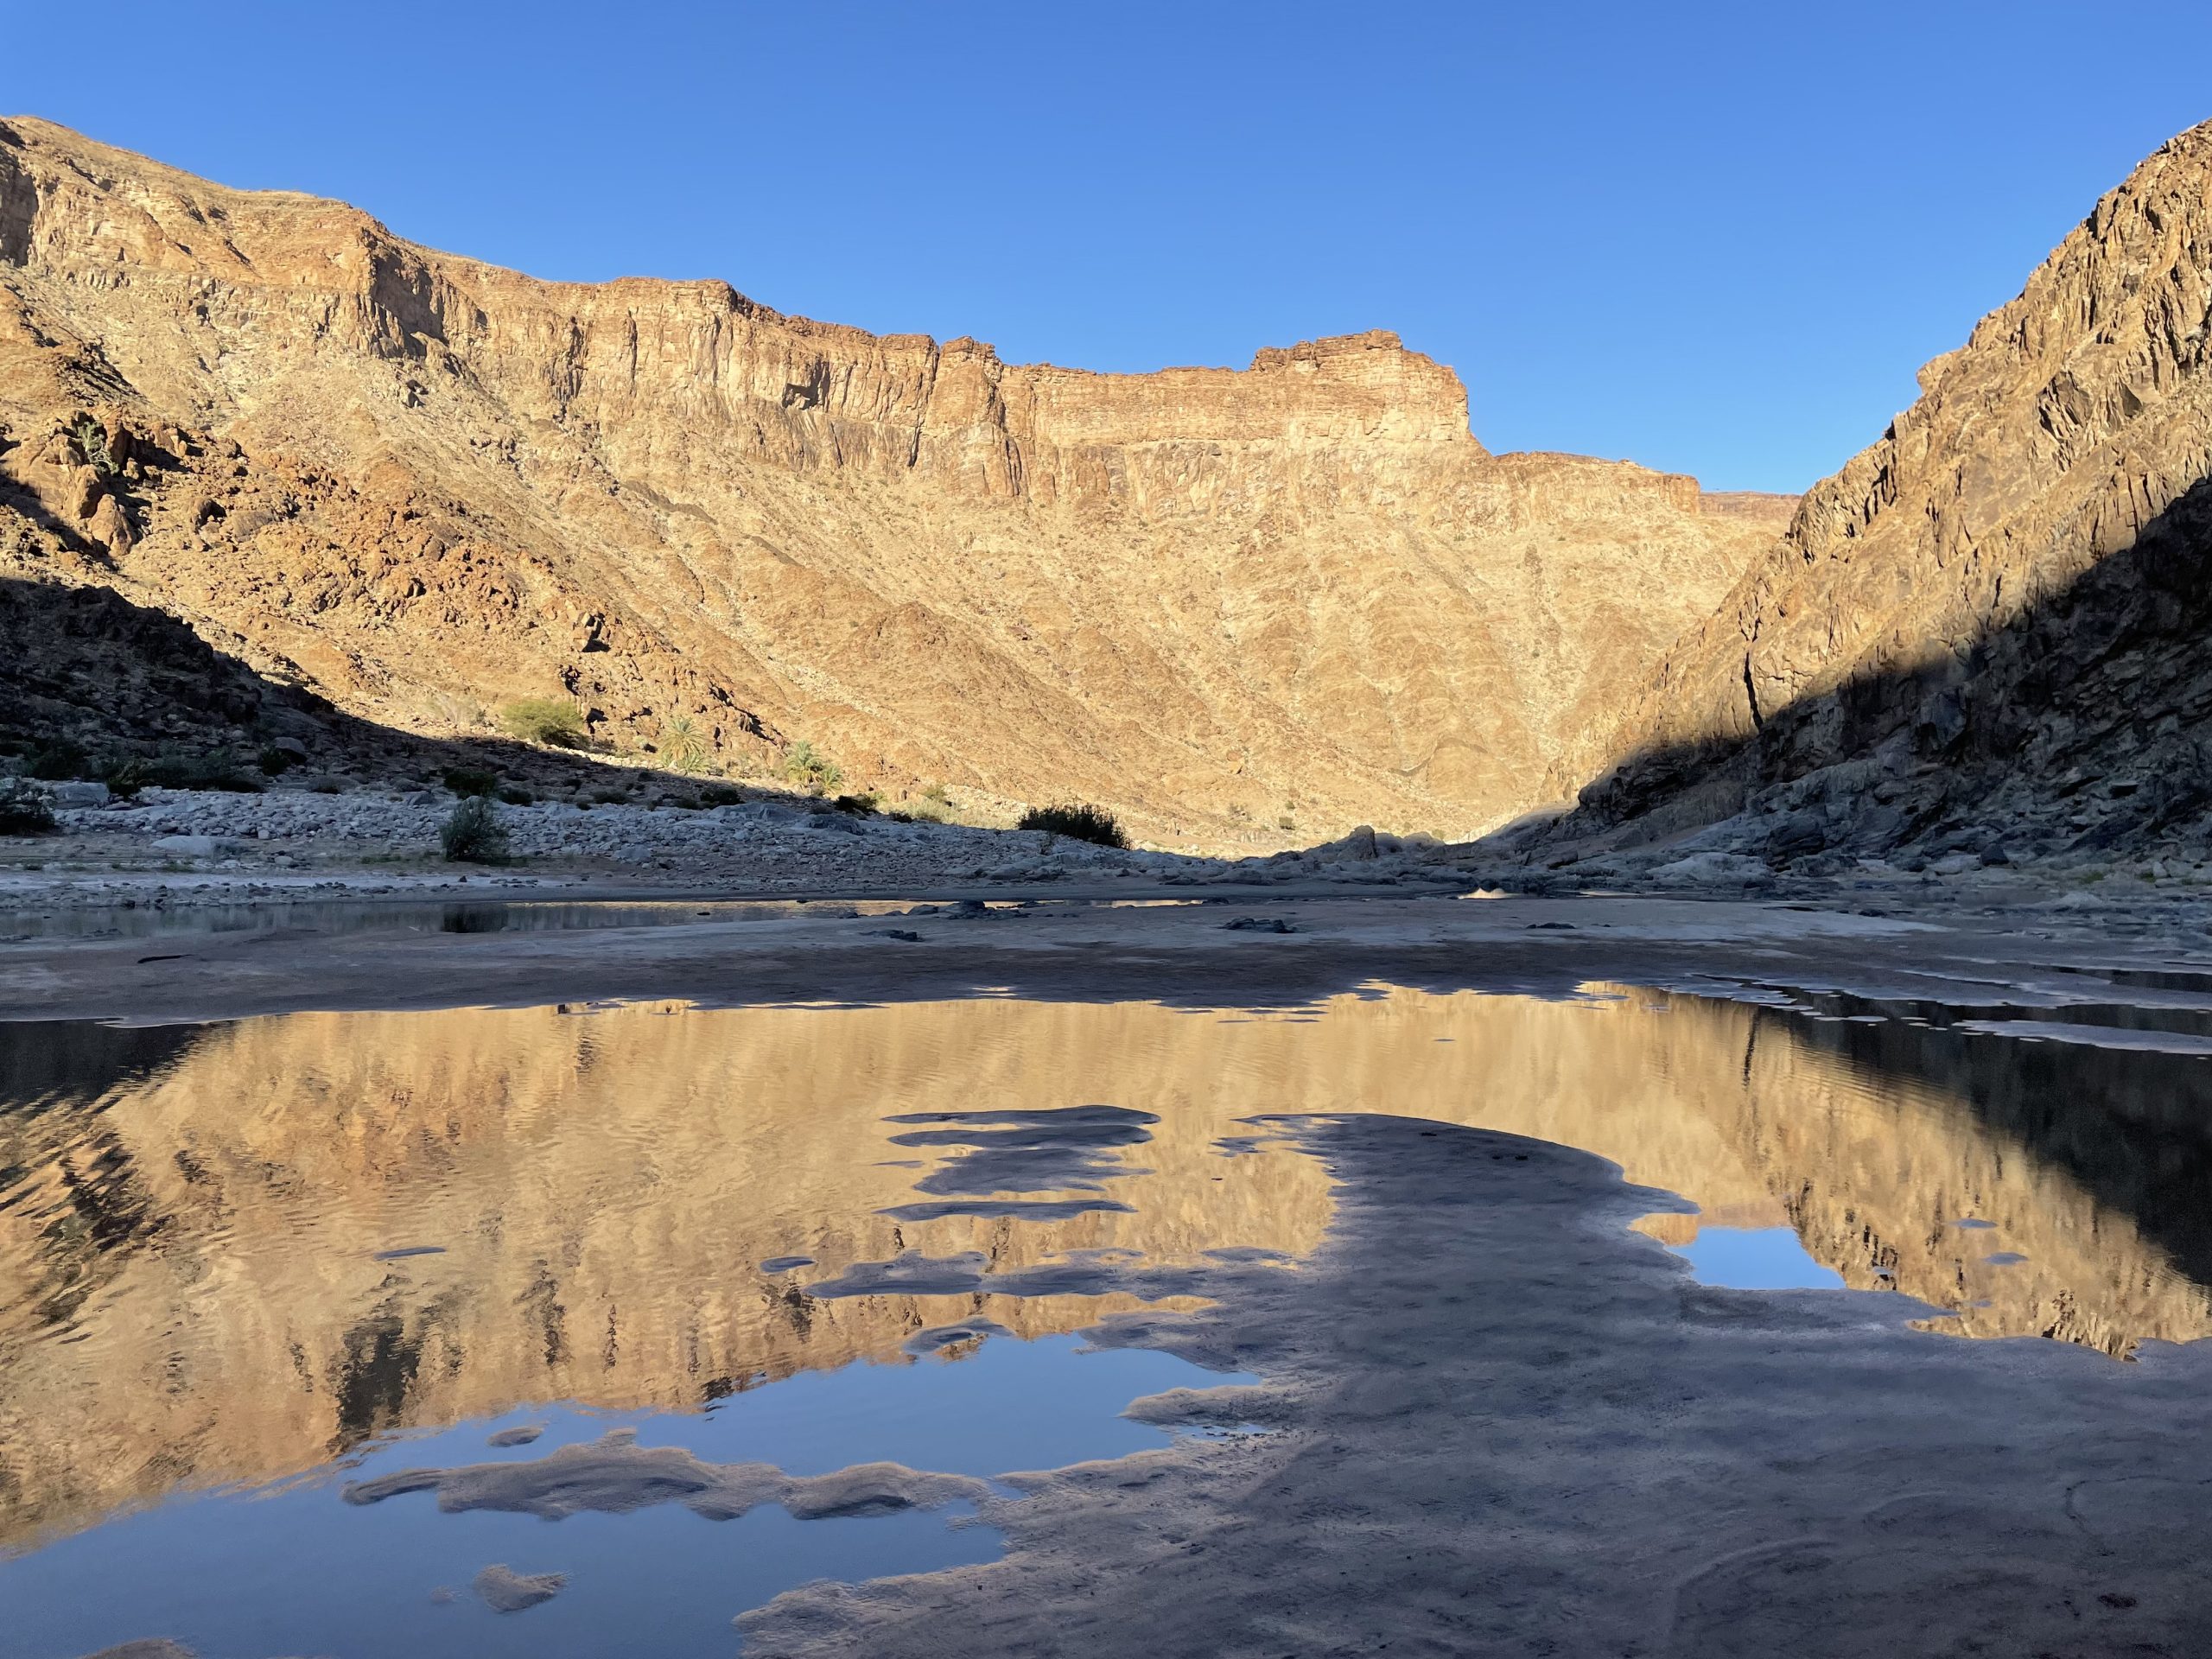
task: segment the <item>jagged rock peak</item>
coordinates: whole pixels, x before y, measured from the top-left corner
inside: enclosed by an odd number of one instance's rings
[[[1876,773],[1905,808],[1884,820],[1892,838],[1954,831],[1953,819],[2028,810],[1974,794],[2041,779],[2045,798],[2081,787],[2067,776],[2145,766],[2155,728],[2196,720],[2185,661],[2199,656],[2206,557],[2195,499],[2212,467],[2212,123],[2165,143],[2102,199],[2006,304],[1981,320],[1965,344],[1921,371],[1922,395],[1880,439],[1804,496],[1780,542],[1751,564],[1713,620],[1672,649],[1611,741],[1618,769],[1584,794],[1598,820],[1651,816],[1655,831],[1726,815],[1758,791],[1881,754]],[[2197,760],[2167,758],[2193,774]]]

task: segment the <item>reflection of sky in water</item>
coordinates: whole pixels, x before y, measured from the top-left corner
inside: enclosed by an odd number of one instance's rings
[[[1704,1228],[1692,1243],[1669,1247],[1689,1261],[1696,1278],[1705,1284],[1739,1289],[1840,1289],[1846,1286],[1842,1274],[1813,1259],[1792,1228],[1777,1227],[1751,1229]]]
[[[2212,1331],[2212,1072],[2194,1058],[2018,1043],[1845,1009],[1821,1014],[1596,984],[1579,1001],[1370,989],[1296,1012],[1027,1002],[1013,996],[837,1010],[605,1005],[582,1020],[550,1009],[285,1016],[196,1029],[0,1028],[0,1540],[74,1534],[0,1567],[0,1655],[70,1656],[135,1637],[175,1636],[214,1659],[306,1653],[454,1656],[626,1652],[649,1626],[655,1651],[730,1653],[733,1615],[810,1577],[867,1578],[994,1557],[996,1535],[942,1513],[798,1522],[773,1507],[717,1524],[676,1506],[565,1519],[440,1510],[426,1492],[349,1507],[331,1477],[247,1498],[170,1494],[263,1484],[357,1447],[348,1478],[423,1465],[531,1459],[620,1426],[719,1464],[757,1460],[808,1475],[874,1459],[987,1477],[1166,1444],[1117,1413],[1139,1395],[1226,1381],[1147,1350],[1079,1353],[1071,1332],[1111,1307],[1087,1293],[1011,1295],[952,1273],[947,1291],[835,1294],[830,1281],[908,1255],[1019,1277],[1083,1256],[1173,1268],[1242,1250],[1310,1259],[1332,1220],[1329,1173],[1267,1124],[1275,1115],[1380,1109],[1583,1147],[1697,1207],[1643,1225],[1719,1287],[1892,1288],[1948,1310],[1957,1335],[2051,1334],[2122,1355],[2142,1336],[2190,1341]],[[571,1577],[551,1604],[499,1618],[468,1588],[487,1564]],[[963,1358],[899,1359],[916,1332],[985,1319],[1018,1332]],[[543,1421],[532,1446],[489,1449],[492,1428]],[[517,1411],[512,1402],[567,1398],[604,1408]]]
[[[800,1522],[770,1506],[734,1521],[709,1522],[674,1503],[620,1515],[583,1513],[551,1524],[530,1515],[438,1511],[433,1494],[410,1494],[365,1507],[344,1503],[334,1477],[250,1494],[184,1497],[0,1564],[6,1652],[60,1658],[156,1634],[223,1659],[294,1653],[404,1653],[426,1659],[592,1657],[635,1650],[639,1630],[651,1630],[654,1655],[728,1655],[737,1643],[732,1618],[789,1587],[822,1576],[855,1580],[992,1560],[1000,1553],[996,1531],[961,1519],[963,1510]],[[423,1466],[528,1460],[633,1423],[644,1445],[681,1445],[709,1462],[768,1461],[795,1473],[819,1473],[880,1459],[923,1469],[988,1476],[1121,1455],[1166,1443],[1163,1433],[1118,1415],[1131,1399],[1165,1389],[1239,1382],[1148,1349],[1084,1351],[1076,1338],[1051,1337],[1027,1343],[992,1338],[965,1357],[802,1374],[719,1402],[706,1414],[601,1415],[555,1408],[384,1442],[342,1471],[348,1481]],[[524,1573],[566,1573],[569,1582],[551,1602],[511,1615],[494,1614],[469,1587],[478,1570],[497,1561]],[[521,1425],[544,1426],[537,1442],[505,1449],[486,1444],[491,1433]]]

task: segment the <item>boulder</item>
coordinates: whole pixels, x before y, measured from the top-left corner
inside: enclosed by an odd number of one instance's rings
[[[1783,817],[1768,836],[1766,848],[1770,858],[1791,858],[1818,852],[1827,845],[1829,832],[1823,814],[1809,809],[1802,809]]]
[[[203,834],[173,834],[157,837],[150,843],[152,850],[175,857],[198,858],[233,857],[246,850],[243,843],[235,840]]]
[[[1772,874],[1765,864],[1756,858],[1719,852],[1702,852],[1660,866],[1650,872],[1651,880],[1672,885],[1720,884],[1737,885],[1765,882]]]
[[[1348,860],[1372,860],[1379,856],[1378,837],[1371,825],[1362,824],[1338,841],[1323,843],[1307,850],[1306,856],[1330,863]]]

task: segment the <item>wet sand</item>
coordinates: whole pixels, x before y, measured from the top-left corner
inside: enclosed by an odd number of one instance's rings
[[[1217,895],[1104,893],[987,889],[989,910],[963,915],[955,894],[860,914],[832,899],[775,919],[702,919],[685,925],[521,932],[317,931],[310,927],[88,940],[25,938],[0,943],[0,1020],[99,1020],[151,1025],[289,1011],[531,1006],[605,1000],[682,1000],[709,1007],[873,1003],[995,994],[1050,1001],[1148,1001],[1187,1007],[1288,1007],[1377,982],[1429,990],[1479,989],[1563,995],[1591,979],[1624,980],[1737,996],[1791,987],[1955,1000],[1962,989],[2025,995],[2038,1008],[2089,995],[2078,970],[2112,968],[2144,980],[2126,993],[2145,1005],[2212,1007],[2212,943],[2190,906],[1958,907],[1936,899],[1864,912],[1839,905],[1636,897],[1457,897],[1419,891],[1381,896],[1306,888]],[[2163,988],[2147,981],[2202,973],[2205,988]],[[1289,931],[1234,925],[1281,920]]]
[[[2212,1357],[2203,1345],[2151,1347],[2128,1366],[2049,1341],[1956,1343],[1903,1325],[1896,1298],[1866,1293],[1733,1292],[1694,1285],[1681,1262],[1625,1224],[1669,1199],[1623,1184],[1611,1165],[1548,1143],[1421,1121],[1362,1116],[1300,1126],[1338,1180],[1337,1226],[1303,1271],[1226,1264],[1210,1273],[1212,1309],[1108,1320],[1097,1340],[1155,1345],[1270,1379],[1230,1394],[1160,1395],[1135,1408],[1155,1421],[1242,1419],[1272,1431],[1019,1478],[1028,1496],[982,1505],[1010,1541],[1002,1562],[858,1586],[807,1586],[741,1619],[750,1654],[766,1656],[1499,1654],[1753,1656],[2199,1654],[2212,1645],[2212,1600],[2201,1543],[2212,1512],[2212,1451],[2197,1431]]]

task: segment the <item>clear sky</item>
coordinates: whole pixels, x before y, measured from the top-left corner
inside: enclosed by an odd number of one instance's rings
[[[410,238],[553,277],[718,276],[773,308],[885,331],[988,339],[1006,358],[1115,370],[1247,362],[1256,347],[1382,326],[1461,372],[1477,435],[1494,448],[1565,448],[1698,474],[1712,487],[1800,489],[1872,439],[1913,395],[1916,366],[1956,343],[2145,153],[2212,112],[2212,6],[2199,0],[1765,0],[1757,4],[1114,0],[536,3],[0,0],[0,111],[39,114],[230,184],[302,188],[354,201]]]

